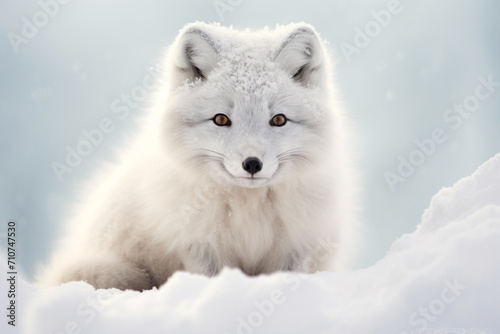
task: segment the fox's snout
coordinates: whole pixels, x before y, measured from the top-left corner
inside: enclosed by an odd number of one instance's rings
[[[243,161],[242,165],[243,169],[252,175],[252,176],[262,170],[263,164],[260,159],[259,159],[255,157],[250,157]]]

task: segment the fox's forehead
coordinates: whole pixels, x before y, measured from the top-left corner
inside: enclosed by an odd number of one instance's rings
[[[253,46],[246,44],[234,45],[221,49],[218,56],[219,60],[219,69],[224,79],[234,89],[245,94],[260,96],[275,93],[278,89],[278,79],[276,75],[276,65],[273,59],[275,53],[269,44]]]

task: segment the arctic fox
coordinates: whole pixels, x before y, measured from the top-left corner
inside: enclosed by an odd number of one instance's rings
[[[50,286],[70,281],[83,280],[97,288],[145,290],[161,285],[175,272],[180,270],[214,276],[226,266],[240,269],[249,275],[285,271],[312,272],[343,269],[356,247],[356,221],[353,210],[355,175],[351,166],[344,116],[333,86],[330,58],[324,43],[312,26],[302,23],[261,30],[237,30],[213,24],[195,23],[184,27],[168,51],[164,65],[164,78],[152,107],[144,118],[141,129],[119,156],[118,160],[89,185],[89,192],[72,219],[68,220],[67,232],[48,265],[38,275],[39,286]]]

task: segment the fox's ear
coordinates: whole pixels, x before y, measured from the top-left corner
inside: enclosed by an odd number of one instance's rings
[[[323,64],[324,58],[322,46],[318,37],[314,30],[307,26],[299,28],[289,35],[278,50],[275,57],[276,62],[283,70],[289,74],[292,80],[306,86],[319,84],[319,70]]]
[[[175,63],[180,75],[180,84],[187,79],[190,83],[197,79],[206,80],[210,72],[217,64],[217,54],[212,40],[208,34],[197,28],[190,28],[184,32],[179,41],[177,50],[177,55],[175,59]]]

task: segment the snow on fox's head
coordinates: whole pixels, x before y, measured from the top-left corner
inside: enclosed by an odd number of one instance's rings
[[[255,188],[291,177],[297,177],[297,172],[307,174],[328,151],[328,126],[332,118],[328,101],[328,67],[326,54],[321,41],[312,27],[305,24],[296,24],[279,27],[275,30],[241,31],[215,25],[197,23],[186,26],[170,49],[168,60],[168,105],[162,116],[162,127],[169,149],[181,167],[187,169],[194,168],[197,175],[208,176],[240,186]]]

